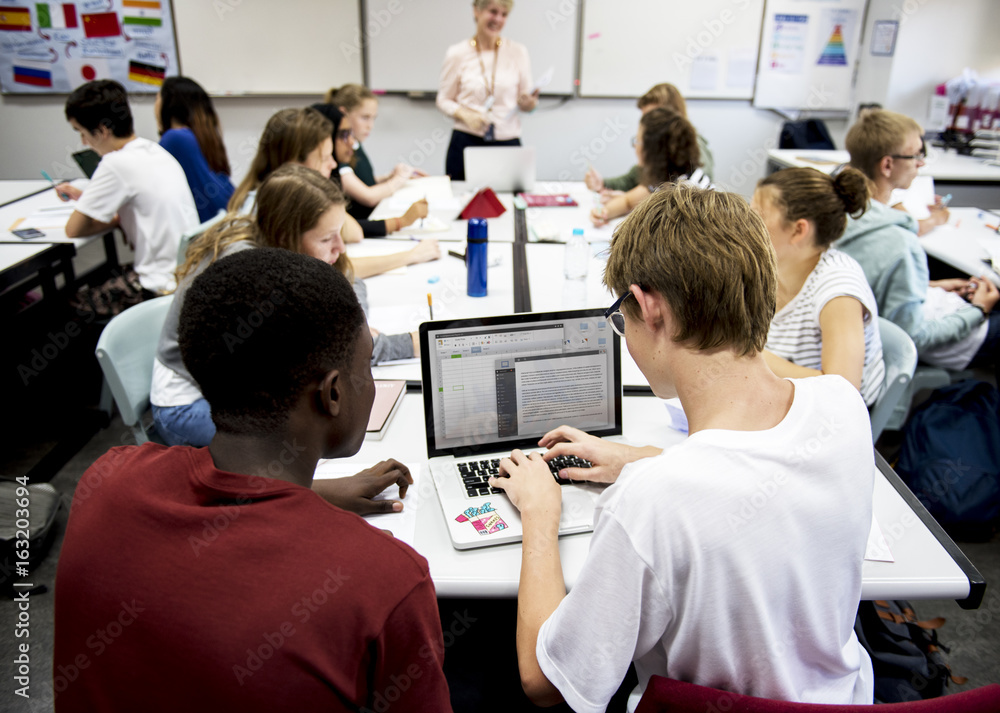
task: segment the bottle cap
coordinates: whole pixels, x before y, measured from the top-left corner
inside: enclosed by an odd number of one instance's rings
[[[483,242],[488,240],[488,227],[487,220],[483,218],[471,218],[468,222],[467,237],[468,241]]]
[[[577,235],[583,236],[585,231],[581,228],[574,228],[572,232],[572,235],[576,236]]]

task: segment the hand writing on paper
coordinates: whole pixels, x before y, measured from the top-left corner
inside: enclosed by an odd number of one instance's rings
[[[609,222],[608,215],[608,209],[604,206],[592,208],[590,216],[595,227],[601,227],[605,225]]]
[[[55,188],[58,196],[65,202],[71,200],[78,200],[82,194],[82,190],[73,186],[69,183],[64,182],[59,184]]]
[[[436,239],[426,239],[420,241],[417,246],[410,250],[407,264],[414,264],[436,260],[440,258],[440,248]]]
[[[543,458],[547,462],[559,456],[570,455],[585,459],[592,464],[592,468],[566,468],[559,471],[559,477],[575,480],[609,483],[615,482],[626,464],[647,457],[658,455],[663,451],[654,447],[634,447],[601,439],[569,426],[561,426],[544,435],[539,441],[539,446],[548,448]]]
[[[398,485],[400,498],[404,498],[409,485],[413,483],[413,479],[407,467],[394,459],[387,459],[368,469],[349,477],[317,480],[313,482],[312,489],[330,503],[345,510],[361,515],[377,513],[401,512],[404,504],[398,500],[374,500],[373,498],[393,484]]]

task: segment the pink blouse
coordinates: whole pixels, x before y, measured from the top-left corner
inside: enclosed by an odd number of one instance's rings
[[[450,118],[455,118],[455,112],[462,106],[485,113],[495,127],[495,140],[506,140],[520,137],[520,113],[517,109],[517,100],[520,95],[530,93],[533,89],[528,52],[525,45],[505,38],[497,51],[482,49],[482,68],[475,48],[468,39],[448,48],[442,69],[436,103],[439,109]],[[493,85],[494,65],[497,60],[493,107],[486,113],[485,107],[489,94],[487,85]],[[454,129],[483,137],[485,130],[474,131],[463,122],[456,119]]]

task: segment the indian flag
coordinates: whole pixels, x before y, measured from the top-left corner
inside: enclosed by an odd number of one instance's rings
[[[30,11],[28,7],[4,7],[0,9],[0,31],[18,31],[31,32],[32,30]]]
[[[122,22],[126,25],[133,25],[157,27],[162,27],[162,11],[161,2],[148,0],[122,0],[123,14]]]
[[[60,4],[42,3],[36,3],[36,11],[40,28],[49,29],[73,29],[78,27],[78,23],[76,9],[75,5],[67,3]]]

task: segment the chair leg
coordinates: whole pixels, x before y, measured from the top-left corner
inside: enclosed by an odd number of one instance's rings
[[[114,403],[112,393],[106,378],[102,377],[102,382],[100,398],[98,407],[100,411],[106,415],[109,422],[113,418],[114,412]]]

